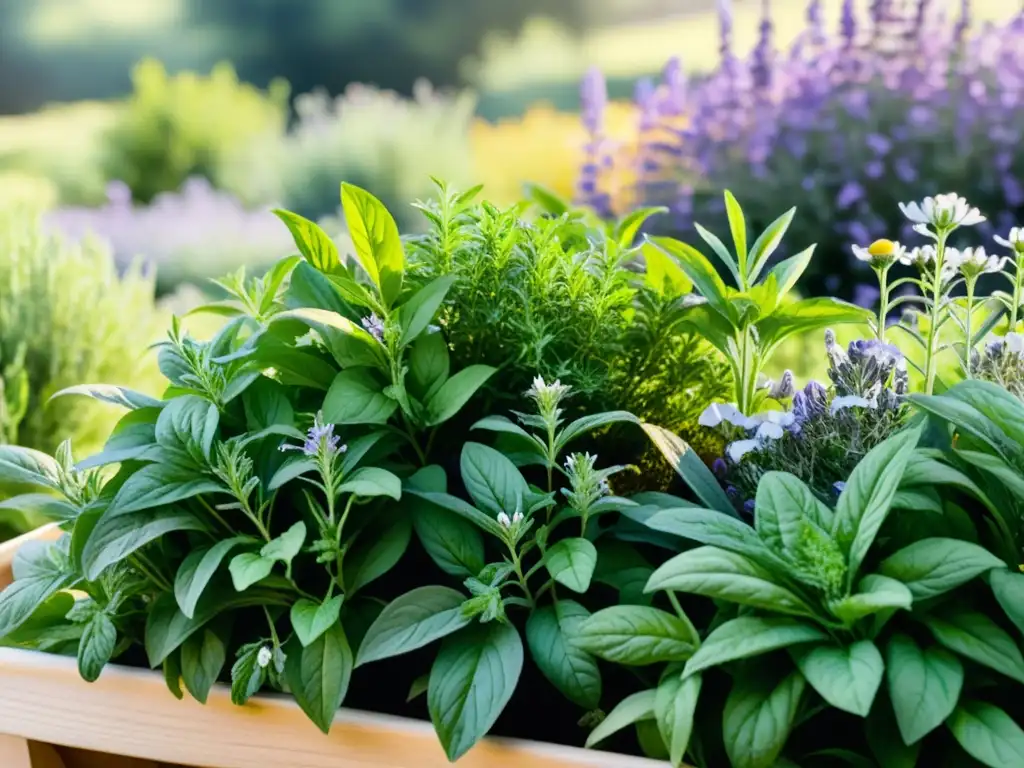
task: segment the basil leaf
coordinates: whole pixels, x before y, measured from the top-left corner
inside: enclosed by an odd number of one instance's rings
[[[328,733],[333,720],[347,693],[353,667],[353,658],[345,633],[340,623],[336,623],[309,646],[304,648],[296,637],[286,648],[285,677],[297,703],[306,714],[324,733]]]
[[[639,692],[631,695],[621,701],[589,735],[585,746],[589,748],[609,737],[623,728],[635,723],[653,719],[655,715],[656,690],[651,689]]]
[[[303,647],[307,647],[322,636],[330,627],[339,622],[341,607],[344,599],[344,595],[337,595],[322,603],[317,603],[304,598],[297,601],[292,607],[290,613],[290,618],[293,629]]]
[[[881,653],[871,640],[861,640],[848,645],[822,645],[811,647],[803,646],[791,652],[795,662],[806,679],[827,702],[838,709],[863,717],[869,713],[882,680],[884,671],[884,663]]]
[[[193,697],[202,704],[206,704],[210,690],[220,675],[226,662],[226,646],[218,635],[209,629],[205,629],[202,633],[198,633],[190,637],[181,647],[181,677],[186,688]]]
[[[914,744],[937,727],[951,715],[957,704],[964,683],[964,669],[958,659],[943,648],[933,647],[922,649],[906,634],[895,634],[886,647],[886,669],[888,688],[900,733],[905,744]]]
[[[425,586],[413,590],[397,598],[385,607],[366,632],[357,655],[356,666],[410,652],[449,635],[470,623],[471,619],[462,613],[462,605],[466,598],[461,592],[442,586]]]
[[[1013,638],[983,613],[971,611],[948,611],[924,616],[923,621],[940,644],[951,651],[1024,684],[1024,656]]]
[[[1016,768],[1024,764],[1024,730],[1003,710],[993,705],[978,701],[966,701],[955,710],[946,724],[963,749],[973,757],[986,765],[995,768]]]
[[[726,751],[734,768],[773,768],[791,731],[805,686],[804,677],[798,672],[794,671],[777,684],[768,676],[743,675],[737,678],[725,704],[722,731]]]
[[[597,551],[593,543],[583,538],[562,539],[552,546],[545,553],[545,567],[555,580],[577,593],[584,593],[588,590],[597,562]]]
[[[597,612],[580,624],[577,644],[585,650],[605,660],[626,665],[639,666],[662,662],[686,660],[693,655],[699,643],[690,626],[676,616],[652,607],[623,605],[611,607]]]
[[[230,550],[239,545],[256,541],[248,537],[240,536],[220,541],[210,547],[193,551],[185,558],[176,575],[174,587],[174,592],[179,608],[186,617],[192,618],[196,605],[213,576]]]
[[[685,678],[678,674],[670,674],[663,679],[659,685],[655,696],[654,713],[660,735],[669,751],[669,760],[674,768],[679,768],[689,744],[694,724],[694,717],[702,684],[702,676],[698,673]]]
[[[570,701],[588,710],[594,710],[599,706],[602,688],[600,671],[594,657],[576,644],[580,625],[591,614],[584,607],[575,601],[562,599],[549,606],[545,606],[535,610],[530,616],[526,625],[526,639],[531,656],[544,676]]]
[[[878,568],[881,573],[904,583],[918,600],[937,596],[949,591],[994,568],[1006,567],[1002,561],[981,546],[957,539],[939,538],[929,538],[920,540],[898,551],[883,561]]]
[[[711,632],[687,663],[683,674],[689,675],[707,668],[789,647],[796,644],[827,640],[828,636],[820,628],[793,618],[743,616],[726,622]]]
[[[373,373],[364,367],[340,371],[332,382],[322,405],[324,418],[327,423],[340,424],[385,424],[398,407],[398,403],[384,394],[384,387]]]
[[[426,401],[425,405],[427,413],[426,426],[436,426],[455,416],[483,384],[495,373],[496,369],[485,365],[471,365],[459,371],[445,381]]]

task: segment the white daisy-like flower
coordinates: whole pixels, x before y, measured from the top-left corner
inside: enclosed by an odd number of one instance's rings
[[[856,245],[851,246],[856,259],[869,264],[874,268],[885,268],[898,261],[902,261],[906,251],[905,247],[898,242],[881,239],[873,242],[867,247]]]
[[[953,193],[948,193],[925,198],[922,202],[899,203],[900,209],[909,220],[917,225],[929,226],[937,230],[950,231],[961,226],[973,226],[986,220],[977,208],[971,206],[965,198]],[[916,227],[916,231],[922,231]]]
[[[1010,229],[1007,239],[997,235],[993,239],[1000,245],[1010,249],[1016,253],[1020,254],[1024,253],[1024,228],[1020,227],[1014,227]]]
[[[934,246],[930,245],[926,245],[913,248],[913,249],[904,253],[899,259],[900,263],[906,266],[914,266],[923,271],[936,260],[936,250]]]
[[[757,439],[746,439],[744,440],[736,441],[729,444],[726,449],[727,456],[735,463],[739,463],[746,454],[758,449],[761,444]]]
[[[963,249],[960,253],[959,269],[965,277],[972,278],[988,273],[996,273],[1002,271],[1010,257],[1001,257],[986,254],[985,249],[981,246]]]
[[[756,429],[755,438],[763,444],[769,440],[776,440],[782,438],[784,431],[783,427],[776,423],[768,422],[764,422]]]

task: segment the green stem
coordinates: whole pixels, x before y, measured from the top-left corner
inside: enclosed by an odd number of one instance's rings
[[[525,595],[531,606],[535,605],[534,597],[527,583],[526,577],[522,569],[522,565],[518,554],[513,543],[508,546],[511,555],[513,567]]]
[[[699,638],[700,636],[695,627],[690,620],[680,604],[676,595],[672,590],[668,590],[667,594],[670,602],[679,619],[687,626],[691,634],[695,638]]]
[[[966,281],[966,290],[967,296],[965,326],[965,360],[966,376],[968,379],[972,378],[972,352],[973,348],[972,319],[976,278],[971,278]]]
[[[1018,256],[1015,262],[1014,286],[1012,304],[1008,332],[1015,332],[1016,330],[1019,307],[1021,302],[1022,287],[1024,287],[1024,257]]]
[[[939,316],[942,305],[942,270],[945,253],[945,245],[947,233],[941,232],[938,237],[934,269],[932,291],[933,295],[929,315],[929,324],[925,363],[925,394],[930,396],[933,392],[937,369],[937,349]]]
[[[206,500],[203,496],[197,496],[200,503],[211,516],[222,526],[233,535],[237,533],[210,504]]]
[[[355,495],[350,495],[347,502],[337,527],[336,536],[336,547],[337,551],[336,562],[337,573],[336,578],[340,591],[344,594],[345,590],[343,571],[343,566],[344,552],[341,547],[341,542],[343,529],[353,503],[355,499]]]
[[[885,343],[885,326],[888,309],[889,294],[888,277],[889,266],[887,266],[876,270],[879,279],[880,295],[880,300],[876,334],[878,339],[881,343]]]

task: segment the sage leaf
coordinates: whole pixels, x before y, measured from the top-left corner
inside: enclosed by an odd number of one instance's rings
[[[589,735],[586,741],[586,747],[589,748],[602,741],[622,729],[637,722],[654,719],[655,713],[656,690],[652,689],[632,694],[620,702]]]
[[[347,693],[353,667],[353,658],[345,633],[340,623],[336,623],[309,646],[303,648],[296,638],[286,647],[285,678],[300,708],[324,733],[328,733],[333,720]]]
[[[812,647],[802,646],[792,652],[793,658],[804,677],[826,702],[839,709],[865,718],[870,711],[884,674],[884,663],[881,653],[871,640],[861,640],[848,645],[825,644]]]
[[[180,507],[173,506],[168,508],[145,509],[132,512],[113,513],[109,510],[99,518],[86,543],[82,555],[82,565],[86,578],[94,581],[109,567],[123,560],[144,546],[168,533],[180,531],[203,531],[206,527],[194,514]]]
[[[274,561],[255,553],[242,553],[233,557],[229,565],[229,570],[234,587],[237,592],[242,592],[269,576],[273,569]]]
[[[926,616],[922,619],[938,642],[947,649],[1024,684],[1024,659],[1016,641],[1006,632],[983,613],[972,611],[948,611]]]
[[[194,698],[205,705],[210,691],[220,675],[226,662],[226,648],[224,643],[216,633],[209,629],[205,629],[189,638],[181,647],[181,677],[185,687]]]
[[[990,574],[990,583],[993,593],[1009,619],[1014,623],[1022,635],[1024,635],[1024,573],[1014,573],[1006,569],[1001,568],[992,570]]]
[[[186,617],[192,618],[196,605],[210,581],[231,549],[245,543],[256,543],[254,538],[240,536],[220,541],[210,547],[196,550],[190,553],[182,563],[175,577],[174,592],[179,608]]]
[[[670,674],[661,681],[655,694],[654,713],[660,735],[669,752],[669,760],[674,768],[681,766],[693,729],[695,712],[702,684],[702,676],[698,673],[685,678],[678,674]]]
[[[648,580],[645,591],[671,590],[696,594],[777,612],[801,616],[813,616],[813,610],[799,597],[785,587],[779,585],[772,572],[743,555],[710,546],[701,546],[676,555],[655,571]]]
[[[340,612],[344,596],[338,594],[320,604],[304,598],[297,601],[292,607],[290,613],[290,620],[295,633],[303,647],[308,647],[329,629],[340,620]]]
[[[515,628],[507,624],[492,622],[486,624],[473,624],[446,638],[432,666],[428,688],[428,707],[433,725],[450,761],[455,762],[489,731],[511,698],[522,670],[523,658],[522,642]]]
[[[356,666],[410,652],[453,633],[470,623],[471,618],[463,614],[461,607],[467,596],[451,588],[440,586],[425,586],[413,590],[397,598],[387,605],[370,626],[362,640],[356,659]]]
[[[601,674],[595,658],[576,644],[580,624],[591,615],[584,607],[575,601],[562,599],[549,606],[545,606],[535,610],[526,621],[526,640],[532,658],[548,681],[568,699],[587,710],[594,710],[599,706],[602,688]]]
[[[96,611],[89,620],[85,623],[78,650],[78,667],[81,677],[88,682],[95,682],[99,677],[102,671],[112,658],[117,642],[117,631],[112,619],[104,611]]]
[[[496,369],[485,365],[471,365],[459,371],[444,382],[427,400],[425,404],[427,413],[426,426],[436,426],[455,416],[468,401],[487,381],[495,373]]]
[[[773,768],[791,731],[805,686],[804,677],[795,670],[776,685],[768,676],[742,676],[737,678],[725,704],[722,731],[726,751],[734,768]]]
[[[937,727],[950,716],[956,706],[963,686],[964,676],[963,666],[953,654],[940,647],[920,648],[912,638],[900,632],[890,639],[886,649],[886,673],[889,693],[900,732],[905,744],[914,744]]]
[[[946,724],[963,749],[973,757],[991,768],[1017,768],[1024,764],[1024,730],[1003,710],[993,705],[978,701],[964,701],[954,712]]]
[[[332,382],[323,403],[322,409],[325,422],[336,424],[385,424],[398,407],[398,403],[384,394],[384,386],[371,371],[365,368],[355,368],[341,371]]]
[[[608,661],[631,666],[642,666],[661,662],[682,661],[691,657],[700,642],[691,627],[679,617],[649,606],[623,605],[603,609],[582,622],[578,629],[577,644],[586,651]]]
[[[386,470],[375,467],[364,467],[357,470],[336,489],[340,493],[349,493],[355,496],[367,498],[373,497],[386,496],[398,501],[401,497],[401,480],[394,474]]]
[[[597,551],[593,543],[583,538],[572,538],[562,540],[551,546],[545,554],[545,566],[554,579],[568,588],[578,593],[584,593],[588,590],[597,562]]]
[[[949,591],[994,568],[1006,567],[1002,561],[981,546],[961,540],[944,538],[928,538],[917,541],[898,551],[883,561],[878,568],[881,574],[901,581],[909,588],[915,599],[919,600],[937,596]]]
[[[743,616],[726,622],[711,632],[686,664],[684,674],[688,675],[729,662],[760,655],[799,644],[827,640],[829,636],[818,627],[794,618]]]
[[[499,513],[507,513],[510,517],[517,511],[525,512],[522,508],[524,498],[529,492],[528,485],[517,467],[505,456],[497,450],[475,442],[466,442],[461,453],[460,466],[462,478],[467,491],[477,508],[496,517]]]

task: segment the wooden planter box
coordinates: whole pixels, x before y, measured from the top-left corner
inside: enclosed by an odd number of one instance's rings
[[[205,707],[187,696],[180,702],[167,691],[161,673],[110,664],[96,683],[88,684],[79,677],[74,659],[22,650],[0,648],[0,768],[169,768],[173,766],[198,766],[206,768],[440,768],[450,765],[428,722],[343,709],[338,712],[328,737],[317,731],[289,696],[257,695],[244,707],[233,706],[227,686],[216,685]],[[662,762],[535,742],[487,738],[459,761],[460,768],[661,768]],[[53,538],[60,532],[49,526],[0,546],[0,590],[11,582],[10,564],[18,547],[30,539]]]

